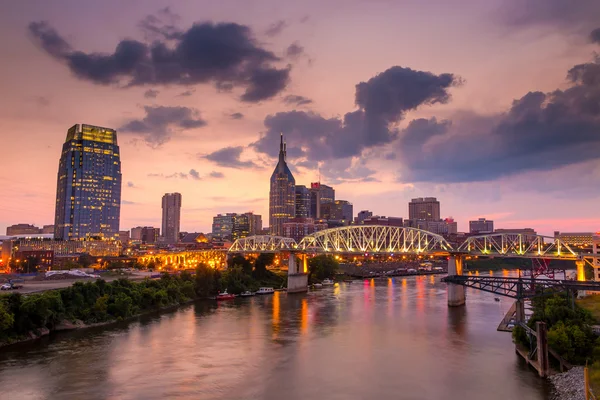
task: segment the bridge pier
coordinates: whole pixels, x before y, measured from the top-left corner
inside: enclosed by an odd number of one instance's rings
[[[287,293],[302,293],[308,291],[308,263],[308,258],[306,254],[299,254],[297,255],[292,252],[290,252],[288,264],[288,284]]]
[[[449,307],[461,306],[465,304],[465,290],[464,286],[450,283],[447,285],[448,305]],[[462,275],[463,269],[463,260],[461,255],[450,255],[448,262],[448,276]]]

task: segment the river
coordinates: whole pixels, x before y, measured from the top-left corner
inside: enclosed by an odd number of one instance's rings
[[[509,334],[495,330],[511,302],[507,297],[496,303],[492,294],[469,289],[466,307],[447,308],[444,283],[439,282],[440,276],[357,281],[312,291],[305,295],[274,294],[218,303],[200,302],[170,312],[143,317],[136,321],[75,332],[59,333],[36,342],[17,345],[0,350],[0,399],[41,399],[255,399],[292,400],[329,399],[352,400],[389,399],[532,400],[549,398],[549,386],[517,357]]]

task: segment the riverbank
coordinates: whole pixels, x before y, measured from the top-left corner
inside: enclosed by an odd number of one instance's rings
[[[566,372],[557,374],[549,377],[549,379],[553,386],[553,400],[585,400],[584,387],[584,368],[580,366],[573,368]]]

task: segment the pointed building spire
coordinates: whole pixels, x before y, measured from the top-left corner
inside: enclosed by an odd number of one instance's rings
[[[279,159],[280,163],[285,161],[285,143],[283,137],[283,133],[281,133],[280,140],[280,146]]]

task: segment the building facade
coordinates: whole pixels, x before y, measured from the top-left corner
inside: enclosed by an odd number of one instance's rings
[[[296,195],[295,216],[297,218],[306,218],[310,217],[311,203],[311,195],[310,191],[306,186],[302,185],[296,185],[295,190]]]
[[[330,186],[323,184],[319,182],[312,182],[310,190],[310,210],[309,217],[315,219],[320,219],[324,218],[322,214],[322,206],[325,204],[331,203],[335,201],[335,190]]]
[[[269,205],[269,223],[271,235],[279,236],[283,236],[283,224],[290,219],[295,217],[296,194],[295,187],[295,180],[286,162],[286,145],[283,140],[283,135],[281,135],[279,158],[278,163],[274,170],[270,180]]]
[[[513,233],[518,234],[533,235],[537,235],[537,232],[532,228],[516,228],[510,229],[502,228],[500,229],[496,229],[495,228],[494,233]]]
[[[494,232],[494,222],[485,218],[480,218],[474,221],[469,221],[469,233],[473,234],[484,233],[489,233]]]
[[[363,224],[364,220],[368,218],[373,216],[373,212],[368,210],[361,210],[357,215],[355,219],[355,224]]]
[[[593,245],[593,232],[564,232],[554,231],[554,237],[561,240],[563,242],[568,245],[586,247]]]
[[[159,241],[160,233],[160,229],[158,228],[146,226],[147,227],[136,227],[131,229],[131,240],[137,242],[145,244],[153,244]]]
[[[24,235],[33,234],[33,235],[42,233],[42,231],[39,227],[29,224],[20,223],[22,224],[17,224],[6,227],[6,236]]]
[[[113,129],[83,124],[76,124],[68,130],[66,140],[63,146],[58,169],[54,232],[55,239],[64,240],[77,240],[87,238],[118,239],[121,197],[121,167],[119,149],[117,142],[117,132]]]
[[[343,200],[335,200],[335,201],[326,203],[321,206],[322,218],[328,220],[338,221],[342,221],[346,226],[352,222],[353,214],[353,205],[349,201]]]
[[[180,193],[168,193],[162,196],[162,236],[165,243],[177,243],[179,240],[181,207],[182,203],[182,197]]]
[[[399,217],[374,216],[373,216],[370,216],[366,218],[361,222],[365,225],[373,225],[394,226],[400,227],[404,226],[403,218]]]
[[[322,222],[316,221],[311,218],[294,218],[283,224],[283,236],[287,237],[292,238],[297,242],[301,240],[306,236],[321,230],[327,229],[329,224]]]
[[[412,199],[409,203],[409,220],[419,220],[436,221],[440,220],[440,202],[436,198],[432,197],[426,197],[424,198],[418,198]]]
[[[216,238],[223,239],[231,239],[233,231],[234,217],[238,215],[235,213],[228,213],[224,214],[219,214],[213,217],[212,230],[212,236]]]
[[[54,234],[54,225],[43,225],[41,232],[43,234]]]

